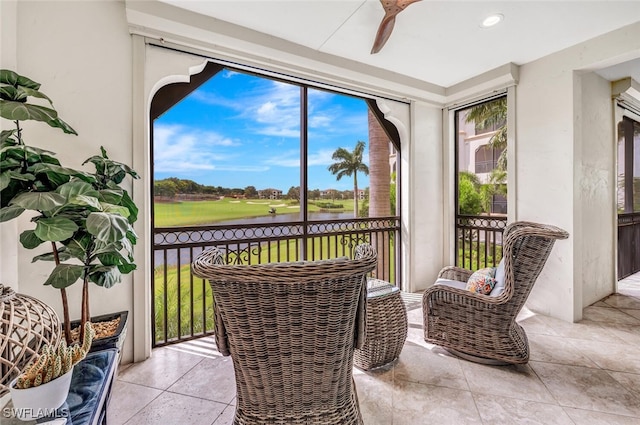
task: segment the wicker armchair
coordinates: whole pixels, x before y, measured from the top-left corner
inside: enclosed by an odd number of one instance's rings
[[[362,424],[355,386],[352,375],[354,347],[362,347],[364,340],[366,313],[366,276],[376,265],[376,252],[368,245],[358,245],[354,259],[339,259],[318,261],[253,265],[224,265],[223,254],[215,248],[204,251],[192,264],[192,274],[209,280],[214,296],[216,341],[219,351],[224,355],[231,355],[235,372],[237,396],[234,424]]]
[[[568,233],[558,227],[527,222],[515,222],[507,226],[503,235],[504,281],[505,287],[501,294],[495,296],[473,293],[464,289],[464,285],[453,283],[436,284],[424,292],[423,300],[424,337],[426,341],[443,347],[463,358],[478,362],[492,364],[518,364],[527,363],[529,359],[529,346],[525,331],[515,321],[548,257],[556,239],[564,239],[568,237]],[[439,277],[465,283],[473,272],[456,267],[446,267],[440,273]]]

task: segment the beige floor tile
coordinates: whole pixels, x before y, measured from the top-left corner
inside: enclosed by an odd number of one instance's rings
[[[636,309],[629,309],[625,308],[619,310],[631,316],[636,319],[640,320],[640,310]],[[640,322],[638,322],[634,324],[637,325],[639,325],[640,327]]]
[[[144,362],[136,363],[119,373],[119,379],[123,381],[133,383],[163,390],[168,388],[203,359],[202,357],[187,353],[168,347],[154,350],[151,357]]]
[[[527,365],[495,366],[489,366],[477,364],[466,361],[460,361],[470,389],[475,394],[491,394],[497,397],[509,397],[532,401],[547,403],[557,403],[554,398],[531,368]]]
[[[617,309],[598,307],[590,306],[583,309],[583,316],[584,320],[589,320],[597,322],[602,322],[622,324],[633,325],[640,325],[640,319],[631,316]]]
[[[594,412],[589,410],[578,409],[565,407],[564,409],[576,425],[637,425],[639,422],[638,418],[598,412]]]
[[[478,411],[479,410],[483,425],[497,425],[520,424],[535,425],[533,424],[546,425],[575,425],[569,417],[559,405],[535,402],[503,397],[496,397],[492,394],[473,394]]]
[[[231,357],[222,357],[215,359],[205,358],[171,386],[168,391],[190,396],[202,398],[226,404],[230,403],[236,395],[234,368]]]
[[[191,397],[173,393],[165,392],[149,404],[127,422],[127,425],[176,425],[180,424],[199,425],[211,425],[225,409],[227,405],[199,398]]]
[[[421,425],[428,424],[449,425],[482,424],[470,392],[448,388],[401,381],[397,381],[394,386],[393,399],[393,425]]]
[[[393,368],[384,368],[367,372],[354,369],[354,378],[359,401],[360,410],[365,424],[370,425],[388,425],[392,423]]]
[[[577,348],[572,344],[570,339],[564,337],[534,334],[529,335],[530,351],[530,360],[547,362],[560,364],[575,365],[590,367],[596,367],[596,364]]]
[[[613,294],[605,298],[601,302],[609,306],[621,309],[633,309],[640,310],[640,299],[638,299],[618,294]]]
[[[640,346],[640,326],[629,325],[613,324],[603,324],[600,326],[604,327],[623,342],[629,344]]]
[[[576,347],[593,361],[600,368],[612,371],[635,373],[640,374],[640,357],[637,352],[637,347],[624,343],[610,343],[605,346],[598,342],[579,340],[571,340]]]
[[[227,406],[224,410],[220,416],[218,416],[213,424],[214,425],[233,425],[233,421],[235,412],[235,406]]]
[[[592,410],[600,412],[626,415],[631,416],[640,415],[640,399],[627,390],[604,370],[575,366],[560,365],[538,362],[531,362],[532,367],[561,406]]]
[[[121,380],[116,380],[113,385],[111,394],[111,398],[107,414],[109,425],[120,425],[126,422],[157,397],[162,394],[162,390],[129,383]]]
[[[585,309],[585,320],[575,324],[536,314],[524,308],[517,320],[526,330],[530,340],[531,362],[527,365],[496,367],[480,365],[459,359],[440,347],[424,342],[421,308],[408,311],[409,330],[407,341],[398,362],[379,370],[366,372],[354,368],[354,377],[364,420],[367,425],[456,424],[526,424],[627,425],[640,423],[640,358],[637,354],[640,340],[640,273],[637,282],[619,285],[627,294],[638,294],[633,298],[628,295],[611,296]],[[178,424],[232,425],[235,408],[235,384],[231,359],[216,352],[213,338],[209,337],[153,351],[153,357],[145,362],[122,366],[112,392],[109,418],[111,425]]]
[[[631,284],[623,285],[618,284],[618,288],[617,293],[621,295],[633,297],[637,299],[640,299],[640,281],[639,283],[635,283]]]
[[[624,342],[608,329],[609,323],[598,322],[589,320],[583,320],[577,323],[572,323],[546,316],[538,316],[540,320],[554,331],[557,335],[568,338],[603,342],[601,343]]]
[[[527,334],[536,334],[557,336],[558,334],[554,328],[548,325],[542,318],[537,315],[533,315],[522,319],[519,319],[518,322],[525,330]]]
[[[635,374],[620,372],[615,372],[609,371],[608,373],[617,381],[627,389],[633,393],[640,398],[640,374]]]
[[[394,369],[394,379],[399,380],[439,386],[458,389],[469,390],[465,376],[460,366],[460,360],[446,352],[442,348],[434,346],[430,349],[420,346],[406,344]]]

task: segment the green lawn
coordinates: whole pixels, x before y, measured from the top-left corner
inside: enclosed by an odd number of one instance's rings
[[[182,337],[191,335],[191,318],[193,313],[193,331],[195,335],[201,334],[213,328],[213,309],[210,285],[199,278],[191,276],[190,265],[185,265],[180,268],[180,284],[178,284],[178,267],[167,267],[166,296],[165,300],[164,267],[156,267],[154,274],[155,292],[154,296],[155,314],[155,342],[165,341],[165,318],[164,305],[167,310],[166,326],[167,340],[178,338],[178,328]],[[180,320],[178,320],[178,304],[180,308]]]
[[[300,211],[299,205],[286,200],[248,199],[237,200],[230,198],[215,201],[187,201],[172,203],[154,202],[154,215],[155,227],[187,226],[188,225],[209,224],[221,221],[252,217],[269,216],[269,208],[275,208],[277,214],[296,213]],[[331,209],[326,211],[336,212],[353,211],[353,201],[349,200],[335,202],[343,205],[343,209]],[[310,203],[309,212],[323,211],[322,209]]]

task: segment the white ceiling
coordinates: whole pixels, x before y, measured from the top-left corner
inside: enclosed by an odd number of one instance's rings
[[[523,64],[613,30],[640,21],[640,1],[549,1],[455,1],[423,0],[410,6],[398,15],[394,31],[380,53],[371,56],[370,51],[379,24],[384,14],[380,0],[161,0],[161,1],[305,46],[321,52],[346,58],[402,74],[444,87],[448,87],[472,77],[510,62]],[[640,81],[640,69],[636,61],[624,65],[628,74],[616,76],[624,71],[617,67],[608,68],[604,75],[613,79],[633,75]],[[481,20],[491,13],[504,14],[504,21],[494,27],[486,29],[480,27]]]

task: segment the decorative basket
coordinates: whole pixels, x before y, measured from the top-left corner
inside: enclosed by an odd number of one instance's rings
[[[33,297],[17,293],[12,289],[0,284],[0,397],[9,392],[9,384],[20,372],[37,354],[43,345],[48,344],[57,347],[61,337],[61,323],[55,311],[49,306]]]

